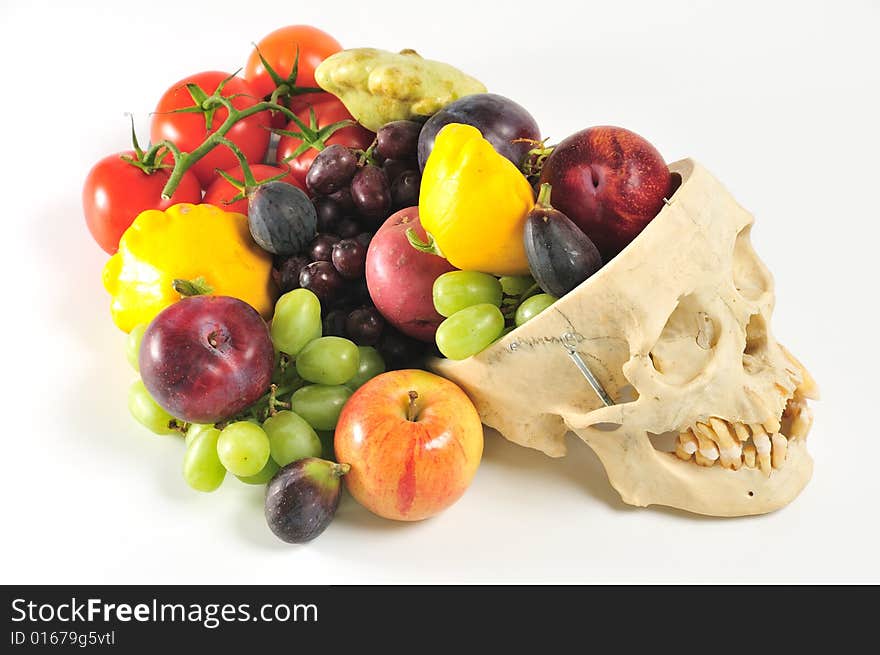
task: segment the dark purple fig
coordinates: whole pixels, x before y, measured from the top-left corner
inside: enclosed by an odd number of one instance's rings
[[[544,292],[556,297],[561,297],[576,287],[602,267],[601,255],[594,244],[566,215],[552,207],[550,203],[551,185],[542,183],[535,208],[527,216],[524,229],[524,244],[531,272],[535,280]]]
[[[282,181],[272,181],[260,186],[250,195],[248,203],[248,221],[250,232],[254,240],[263,250],[278,255],[287,255],[300,254],[317,233],[317,214],[314,206],[305,193],[297,187]]]
[[[280,469],[267,485],[265,501],[265,517],[272,532],[280,539],[289,543],[304,543],[310,541],[322,533],[333,519],[339,504],[342,477],[351,467],[347,464],[341,464],[317,458],[305,458],[291,463]]]

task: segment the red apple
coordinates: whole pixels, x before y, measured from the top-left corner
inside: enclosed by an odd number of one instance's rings
[[[139,353],[139,367],[143,381],[150,395],[159,405],[174,417],[192,423],[215,423],[235,415],[257,401],[270,386],[274,363],[274,351],[267,325],[252,306],[236,298],[221,296],[194,296],[181,299],[158,314],[145,331]]]
[[[483,447],[483,431],[479,416],[471,401],[459,387],[442,377],[421,370],[409,369],[390,372],[377,376],[359,388],[346,403],[336,427],[334,445],[338,461],[352,466],[344,480],[352,496],[370,511],[385,518],[407,521],[421,520],[434,515],[453,504],[468,487],[480,463]]]
[[[426,234],[420,223],[417,206],[398,211],[387,219],[371,240],[366,259],[366,279],[369,292],[374,304],[386,320],[406,335],[425,342],[433,342],[437,327],[444,319],[434,308],[432,294],[434,280],[442,274],[456,269],[445,258],[416,250],[408,241],[406,231],[412,227],[420,238],[426,239]]]
[[[551,183],[553,206],[570,218],[597,246],[606,263],[634,239],[662,208],[664,197],[668,197],[671,182],[670,173],[660,153],[641,136],[623,128],[608,126],[587,128],[570,136],[556,146],[544,164],[540,183]]]

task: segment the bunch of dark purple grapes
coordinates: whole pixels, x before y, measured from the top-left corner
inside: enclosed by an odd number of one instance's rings
[[[306,176],[306,181],[317,215],[317,235],[302,254],[276,260],[276,278],[282,293],[301,287],[312,290],[322,302],[323,335],[345,337],[362,346],[376,346],[390,369],[413,365],[424,353],[425,345],[403,335],[388,324],[372,303],[365,280],[365,262],[372,235],[392,213],[400,209],[417,205],[421,178],[417,158],[418,139],[422,124],[412,121],[394,121],[380,128],[373,144],[367,151],[360,151],[338,144],[328,146],[316,156]]]

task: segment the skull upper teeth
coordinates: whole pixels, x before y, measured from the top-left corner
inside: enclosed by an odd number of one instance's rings
[[[796,393],[787,405],[781,419],[772,417],[758,423],[748,425],[740,422],[732,422],[716,417],[711,417],[706,421],[697,422],[691,427],[682,431],[675,443],[675,454],[684,461],[692,460],[699,465],[711,468],[717,461],[723,467],[735,471],[744,466],[752,469],[757,468],[769,477],[772,469],[782,468],[786,460],[790,440],[804,439],[809,431],[812,421],[812,412],[801,395]],[[787,435],[781,433],[784,425]]]

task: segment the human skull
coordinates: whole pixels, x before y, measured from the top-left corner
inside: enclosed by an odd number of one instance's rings
[[[514,442],[556,457],[566,454],[565,435],[571,429],[598,453],[611,483],[626,503],[639,506],[659,504],[708,515],[733,516],[767,513],[792,501],[811,478],[812,462],[804,444],[813,419],[805,399],[818,397],[817,386],[805,368],[773,336],[769,327],[774,304],[773,279],[752,248],[750,231],[753,219],[709,172],[692,160],[682,160],[669,167],[680,184],[671,199],[637,239],[597,273],[544,312],[477,355],[463,361],[433,360],[432,369],[462,386],[474,401],[484,423]],[[614,404],[606,406],[589,386],[565,347],[577,352]]]

